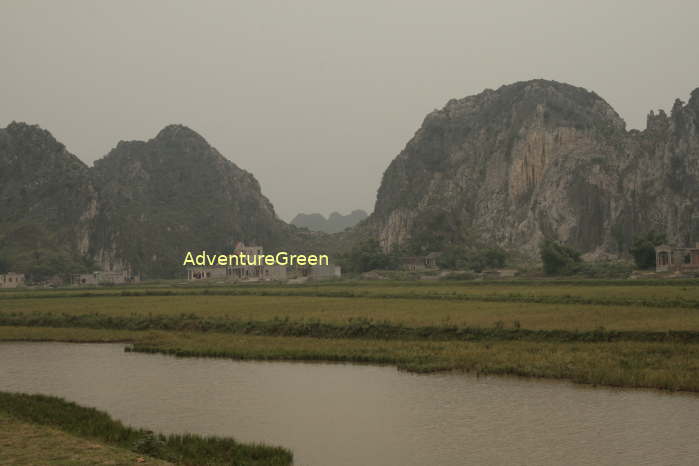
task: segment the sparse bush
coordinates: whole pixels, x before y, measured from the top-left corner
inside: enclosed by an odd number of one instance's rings
[[[540,245],[540,252],[544,270],[547,275],[569,275],[575,273],[581,261],[581,254],[577,251],[569,247],[550,240],[544,240]]]
[[[499,248],[490,248],[473,252],[469,252],[465,248],[457,246],[453,246],[444,250],[438,261],[438,265],[443,268],[455,270],[471,269],[478,273],[487,268],[501,268],[505,266],[507,259],[507,253]]]
[[[397,258],[392,254],[388,254],[384,252],[376,240],[368,240],[354,246],[349,254],[339,258],[340,262],[344,269],[351,272],[360,273],[380,269],[378,270],[394,269],[397,265]]]
[[[645,235],[636,238],[631,249],[629,251],[633,257],[638,268],[643,269],[651,269],[655,267],[656,261],[655,247],[660,245],[666,242],[666,238],[664,234],[650,232]]]

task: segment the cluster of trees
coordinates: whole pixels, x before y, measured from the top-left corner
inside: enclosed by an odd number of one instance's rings
[[[540,254],[543,265],[544,272],[548,275],[569,275],[589,272],[595,265],[585,264],[581,259],[581,253],[572,248],[550,240],[544,240],[540,245]],[[636,267],[640,269],[651,269],[655,267],[656,261],[655,247],[667,242],[665,234],[650,232],[640,236],[635,239],[629,251],[634,260]]]
[[[581,257],[581,253],[572,248],[550,240],[544,240],[540,245],[540,253],[545,275],[569,275],[574,274],[579,271],[580,266],[582,262]]]
[[[31,251],[23,251],[19,252],[8,250],[0,251],[0,274],[10,272],[20,272],[26,274],[29,281],[38,282],[44,281],[57,276],[63,279],[68,279],[72,273],[86,273],[94,270],[95,266],[93,262],[86,258],[76,256],[64,250],[46,249],[42,248]]]
[[[24,273],[29,281],[40,282],[56,276],[66,279],[73,273],[83,273],[93,270],[94,264],[86,257],[81,256],[70,245],[69,239],[44,225],[33,223],[23,223],[7,226],[0,234],[0,273],[13,272]]]
[[[497,248],[488,248],[480,250],[470,250],[462,246],[451,246],[445,250],[438,260],[438,264],[440,267],[452,270],[471,270],[478,272],[491,268],[501,268],[505,266],[507,261],[507,255],[504,250]]]
[[[372,270],[388,270],[397,268],[399,265],[399,257],[397,253],[385,253],[377,240],[369,239],[354,245],[349,253],[338,256],[338,261],[344,271],[359,273],[366,272]]]
[[[650,269],[655,267],[656,261],[655,247],[667,242],[666,241],[666,235],[660,233],[650,232],[645,235],[640,236],[635,239],[632,246],[629,251],[633,257],[636,264],[640,269]]]
[[[602,276],[606,274],[623,274],[628,272],[630,268],[617,265],[586,264],[582,261],[581,253],[573,248],[550,240],[543,240],[540,245],[540,252],[544,273],[548,275],[577,275]],[[416,249],[409,244],[404,249],[397,249],[387,253],[380,246],[377,240],[367,240],[354,246],[350,253],[340,257],[340,262],[345,271],[359,273],[374,270],[390,270],[399,268],[401,256],[418,255],[424,254],[423,248]],[[452,245],[441,248],[442,254],[438,260],[438,265],[442,268],[452,270],[470,270],[478,272],[491,268],[502,268],[507,264],[508,256],[504,250],[497,248],[472,249],[462,246]],[[655,267],[655,247],[667,241],[665,235],[651,232],[635,239],[629,251],[633,258],[637,267],[641,269],[649,269]]]
[[[366,240],[354,246],[348,254],[342,255],[337,259],[345,271],[360,273],[372,270],[391,270],[399,268],[401,264],[401,257],[417,255],[423,255],[429,251],[415,250],[409,245],[404,248],[397,248],[388,253],[383,251],[377,240]],[[436,263],[442,268],[453,270],[471,270],[478,272],[490,268],[503,268],[507,261],[507,255],[504,250],[497,248],[490,248],[475,250],[459,246],[451,246],[441,250],[442,254]]]

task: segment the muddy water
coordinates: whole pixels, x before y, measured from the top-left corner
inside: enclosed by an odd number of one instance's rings
[[[462,374],[414,375],[386,367],[334,364],[230,361],[217,359],[185,359],[123,352],[123,344],[0,343],[0,390],[57,395],[87,406],[94,406],[131,425],[163,432],[190,432],[221,435],[292,448],[297,465],[648,465],[699,465],[699,396],[636,390],[596,389],[564,383],[503,378],[477,378]]]

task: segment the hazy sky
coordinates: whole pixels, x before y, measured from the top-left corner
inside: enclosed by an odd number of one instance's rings
[[[676,96],[686,101],[691,90],[699,86],[699,2],[693,1],[433,1],[330,0],[193,2],[155,1],[1,1],[0,6],[0,127],[14,120],[40,124],[88,164],[106,154],[119,140],[150,139],[165,125],[180,122],[199,132],[224,155],[256,176],[281,217],[288,220],[298,212],[345,213],[359,207],[371,211],[383,171],[418,128],[426,114],[450,100],[516,81],[542,77],[567,82],[596,91],[616,109],[631,128],[643,129],[649,109],[670,108]]]

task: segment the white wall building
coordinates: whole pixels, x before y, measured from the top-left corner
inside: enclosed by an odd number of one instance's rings
[[[20,286],[24,286],[25,282],[25,278],[24,274],[11,272],[4,274],[0,274],[0,288],[16,288]]]

